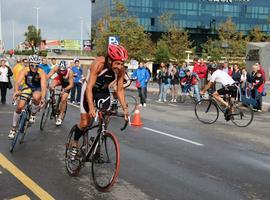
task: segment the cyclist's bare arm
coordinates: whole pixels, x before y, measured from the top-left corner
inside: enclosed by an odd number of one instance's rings
[[[73,80],[74,74],[72,70],[70,70],[69,75],[68,79],[69,78],[68,82],[69,80],[69,84],[65,89],[64,87],[65,90],[69,90],[73,88],[74,86],[74,78]]]
[[[90,67],[90,75],[89,79],[87,83],[86,90],[86,95],[89,108],[89,114],[93,117],[95,117],[95,109],[93,99],[93,94],[92,90],[96,82],[98,74],[101,72],[104,66],[105,61],[104,57],[99,57],[94,61],[93,62]]]
[[[53,68],[49,73],[46,78],[47,78],[47,80],[51,78],[51,76],[57,72],[59,68],[58,66],[57,66]]]
[[[127,111],[127,107],[125,99],[125,91],[123,86],[124,84],[123,85],[124,79],[124,70],[122,71],[118,74],[117,81],[117,95],[121,105],[124,111],[125,115],[128,114]]]

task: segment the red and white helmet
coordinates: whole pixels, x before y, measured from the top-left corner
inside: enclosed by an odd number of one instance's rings
[[[117,61],[126,61],[128,58],[128,53],[126,49],[122,46],[121,45],[109,44],[108,47],[108,55],[112,60]]]

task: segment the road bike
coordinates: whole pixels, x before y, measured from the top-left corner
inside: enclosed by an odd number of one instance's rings
[[[43,131],[45,126],[48,119],[49,117],[52,121],[53,118],[55,122],[59,116],[60,112],[59,107],[60,107],[61,99],[61,90],[57,89],[54,89],[50,91],[50,96],[49,100],[45,104],[41,119],[40,124],[40,130]],[[66,107],[62,117],[62,121],[64,121],[67,110],[67,105],[66,103]]]
[[[195,104],[195,114],[198,120],[205,124],[212,124],[217,121],[217,120],[219,116],[219,112],[220,110],[223,114],[224,112],[225,120],[228,121],[232,121],[236,126],[241,127],[246,127],[252,123],[253,119],[253,111],[251,107],[247,104],[244,103],[240,101],[241,99],[241,95],[240,88],[236,86],[234,87],[237,87],[237,92],[236,99],[232,98],[232,96],[230,95],[226,95],[224,96],[224,100],[228,102],[229,105],[228,108],[222,108],[222,106],[217,103],[212,94],[209,94],[209,98],[207,99],[203,99]]]
[[[112,187],[115,182],[118,175],[120,164],[120,149],[118,140],[114,133],[108,130],[107,129],[111,116],[120,117],[124,117],[124,115],[115,114],[109,111],[100,111],[100,109],[97,113],[98,119],[98,124],[94,125],[94,120],[90,123],[91,125],[86,128],[83,135],[79,141],[79,151],[76,157],[72,158],[71,152],[72,150],[72,141],[74,137],[76,125],[72,128],[68,136],[66,144],[65,157],[65,164],[67,171],[70,176],[78,176],[80,169],[84,167],[86,162],[91,162],[92,176],[94,184],[97,189],[102,192],[106,192]],[[129,121],[125,121],[124,127],[119,130],[125,131]],[[95,137],[93,133],[94,133],[93,129],[97,129]]]
[[[32,94],[26,93],[21,93],[20,95],[16,95],[16,98],[20,97],[26,100],[26,105],[24,109],[22,111],[18,120],[17,124],[15,128],[16,130],[16,134],[14,138],[12,139],[11,140],[9,149],[12,153],[16,145],[16,144],[18,140],[20,144],[22,144],[28,127],[30,127],[31,123],[29,122],[31,111],[32,98]]]

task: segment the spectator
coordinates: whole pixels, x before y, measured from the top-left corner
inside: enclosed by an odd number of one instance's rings
[[[151,79],[152,75],[151,71],[146,65],[146,63],[144,63],[144,67],[145,67],[149,74],[149,81],[147,83],[148,83]],[[147,84],[146,89],[145,95],[145,99],[147,99],[147,95],[148,93],[147,92],[148,84]]]
[[[181,81],[186,75],[187,64],[188,63],[184,62],[179,70],[179,80],[181,84]],[[183,87],[180,83],[181,89],[181,93],[183,93]]]
[[[232,76],[233,80],[239,83],[241,82],[241,70],[240,72],[239,67],[236,63],[233,67],[233,71]]]
[[[132,77],[136,79],[136,87],[137,87],[140,99],[140,103],[139,106],[143,106],[146,107],[146,93],[147,83],[148,83],[150,79],[150,75],[148,71],[144,66],[144,63],[140,61],[138,69],[133,72]]]
[[[189,69],[187,70],[186,71],[186,76],[181,80],[181,84],[183,87],[183,95],[188,95],[188,91],[189,91],[193,90],[196,97],[196,100],[199,101],[200,101],[200,97],[198,83],[199,80],[198,79],[199,77],[194,73],[192,73]]]
[[[225,61],[223,65],[223,69],[222,70],[228,74],[229,74],[229,67],[227,66],[229,66],[227,61]]]
[[[172,74],[171,72],[172,76],[172,98],[171,102],[177,102],[178,93],[179,77],[179,72],[178,72],[176,64],[174,64],[172,70]]]
[[[167,90],[171,88],[171,78],[172,78],[170,73],[169,72],[168,66],[163,66],[161,70],[160,77],[159,77],[161,80],[161,89],[158,102],[164,101],[165,103],[167,100],[166,98],[167,94]]]
[[[195,65],[194,64],[193,73],[196,73],[200,79],[199,86],[199,88],[202,88],[200,89],[204,88],[205,83],[206,85],[207,71],[207,67],[203,59],[201,59],[199,63]]]
[[[241,84],[240,86],[244,95],[246,95],[245,89],[247,88],[245,87],[249,87],[250,78],[250,74],[247,72],[246,68],[243,68],[241,74],[240,82]]]
[[[57,65],[57,61],[56,58],[52,58],[51,61],[50,70],[54,69]],[[55,75],[52,75],[50,79],[53,80],[57,75],[57,73],[53,74]]]
[[[39,65],[40,68],[44,70],[43,71],[47,74],[49,74],[49,73],[51,69],[49,65],[48,64],[47,58],[43,57],[45,58],[42,58],[42,61]]]
[[[82,87],[83,73],[82,67],[80,66],[80,62],[77,58],[74,62],[75,64],[76,65],[71,68],[74,74],[74,86],[71,91],[71,97],[70,101],[75,104],[80,104],[81,88]],[[76,95],[76,100],[75,97],[75,93]]]
[[[160,68],[157,74],[157,78],[156,76],[157,80],[157,82],[159,86],[159,94],[160,96],[162,81],[161,76],[163,67],[165,67],[165,63],[162,62],[160,65]]]
[[[258,67],[258,71],[262,76],[264,83],[266,82],[266,76],[265,71],[261,65],[260,63],[256,63],[256,64]]]
[[[255,76],[253,80],[253,83],[252,84],[254,89],[255,95],[257,102],[257,106],[256,108],[258,112],[261,112],[262,110],[262,94],[264,87],[264,81],[261,73],[258,71]]]
[[[234,68],[234,65],[230,65],[228,68],[228,75],[232,77],[233,72]]]
[[[18,79],[20,72],[24,67],[24,64],[23,66],[22,61],[20,57],[18,57],[17,60],[17,62],[14,66],[12,71],[13,71],[14,78],[14,82],[16,83]]]
[[[12,89],[12,86],[10,78],[13,74],[11,68],[6,65],[6,61],[5,59],[1,59],[0,74],[0,82],[1,98],[1,103],[4,104],[6,103],[6,98],[7,88]]]

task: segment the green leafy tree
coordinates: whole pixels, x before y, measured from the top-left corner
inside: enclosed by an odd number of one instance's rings
[[[220,24],[217,31],[218,31],[218,39],[214,40],[210,39],[204,44],[202,45],[203,49],[203,52],[204,56],[209,56],[214,60],[220,59],[222,57],[241,57],[245,56],[247,41],[247,40],[242,32],[238,32],[236,28],[236,26],[233,22],[231,18],[228,18],[225,22]]]
[[[166,13],[159,17],[159,21],[162,26],[167,30],[162,36],[161,40],[165,41],[168,47],[169,47],[169,51],[172,59],[176,59],[178,61],[184,60],[186,56],[186,55],[185,51],[193,49],[191,48],[192,42],[190,42],[188,32],[181,28],[180,28],[173,24],[171,19],[174,15],[171,13]]]
[[[25,41],[31,46],[33,53],[34,51],[34,50],[38,48],[41,42],[41,32],[40,28],[38,31],[37,28],[33,25],[29,25],[27,28],[27,33],[26,31],[24,35],[25,37]]]
[[[157,42],[157,45],[155,53],[155,62],[158,63],[165,62],[165,63],[169,61],[171,57],[169,47],[167,44],[168,43],[164,40],[162,39]]]
[[[127,8],[121,3],[117,1],[114,1],[114,10],[112,11],[113,17],[107,15],[102,18],[97,24],[96,29],[97,34],[95,36],[95,44],[96,50],[98,55],[105,55],[106,51],[108,39],[109,36],[118,36],[122,45],[126,47],[129,53],[129,59],[143,60],[147,58],[151,58],[154,52],[153,44],[150,38],[150,34],[144,32],[144,27],[138,24],[135,17],[128,16],[127,12]]]

